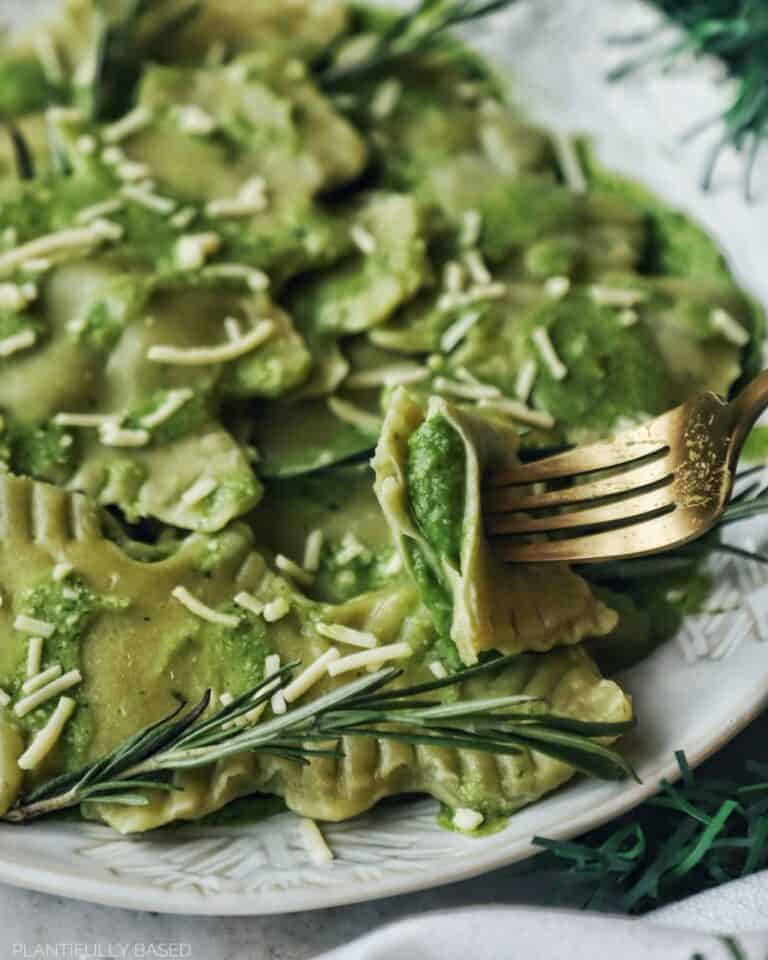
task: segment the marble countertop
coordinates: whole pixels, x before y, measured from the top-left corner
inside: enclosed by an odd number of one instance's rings
[[[273,917],[251,918],[222,918],[173,916],[120,910],[23,891],[0,885],[0,955],[5,959],[59,957],[69,960],[93,960],[111,957],[127,960],[142,957],[182,957],[186,960],[310,960],[396,919],[423,912],[479,904],[544,904],[551,899],[551,879],[521,866],[495,872],[477,879],[422,893],[335,909]]]

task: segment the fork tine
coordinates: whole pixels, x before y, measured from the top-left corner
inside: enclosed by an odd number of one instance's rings
[[[486,532],[491,535],[519,534],[582,528],[620,522],[631,522],[633,518],[639,518],[663,509],[674,508],[674,490],[670,484],[665,487],[632,497],[625,498],[611,504],[541,517],[532,517],[519,513],[499,515],[490,518],[486,525]]]
[[[574,449],[569,451],[491,474],[489,478],[491,486],[499,487],[537,483],[545,480],[571,477],[604,469],[625,465],[641,459],[666,452],[669,448],[664,435],[661,431],[655,435],[647,428],[620,435],[612,440]]]
[[[678,510],[621,528],[577,537],[531,543],[521,543],[515,538],[509,543],[494,540],[496,556],[507,562],[598,562],[625,558],[629,556],[645,556],[662,552],[687,543],[706,533],[712,526],[712,522],[691,523],[690,515],[686,516],[686,511]]]
[[[483,504],[484,512],[489,515],[517,511],[526,511],[582,503],[630,493],[673,478],[673,464],[670,456],[635,467],[631,467],[619,474],[557,490],[521,496],[515,487],[505,487],[489,491],[484,495]]]

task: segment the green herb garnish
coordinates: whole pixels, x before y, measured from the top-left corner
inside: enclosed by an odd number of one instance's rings
[[[349,64],[329,66],[317,72],[320,85],[326,89],[342,86],[390,66],[415,52],[429,48],[442,39],[447,30],[485,17],[509,7],[517,0],[420,0],[415,9],[394,19],[386,26],[361,58]]]
[[[546,702],[539,698],[512,696],[445,703],[425,696],[504,667],[517,657],[499,657],[445,679],[399,689],[388,686],[402,674],[398,669],[387,669],[353,681],[316,700],[256,725],[243,727],[238,722],[288,683],[294,665],[289,665],[206,720],[201,719],[210,705],[210,691],[185,715],[183,703],[170,717],[137,733],[106,756],[74,772],[52,779],[21,798],[3,819],[13,823],[23,823],[89,801],[138,806],[150,803],[144,791],[174,791],[172,772],[211,765],[238,753],[258,752],[306,763],[311,756],[340,756],[338,747],[328,750],[328,742],[351,736],[374,737],[412,744],[477,750],[497,754],[516,755],[529,748],[567,763],[578,770],[602,779],[616,780],[635,775],[627,760],[595,738],[615,737],[634,726],[634,720],[618,723],[583,722],[548,713]]]
[[[611,79],[619,79],[648,64],[658,63],[667,69],[683,56],[715,56],[721,59],[736,82],[736,89],[732,101],[722,116],[698,124],[689,134],[696,135],[722,119],[725,128],[714,146],[704,171],[702,183],[705,190],[711,187],[717,163],[724,149],[731,147],[745,154],[745,195],[751,200],[753,174],[758,154],[768,135],[768,5],[762,0],[652,0],[667,16],[685,30],[685,36],[653,48],[648,52],[623,64],[610,74]],[[621,42],[652,42],[658,33],[654,32],[613,39]]]
[[[676,754],[682,780],[675,785],[664,781],[658,794],[619,824],[594,832],[578,841],[554,841],[536,837],[535,843],[547,851],[550,865],[564,866],[567,882],[577,884],[586,907],[637,913],[763,869],[768,863],[768,765],[747,762],[743,779],[700,778],[691,771],[683,753]]]

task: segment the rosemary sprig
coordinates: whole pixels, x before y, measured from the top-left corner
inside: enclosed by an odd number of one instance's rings
[[[730,146],[745,154],[744,188],[747,199],[753,199],[753,174],[758,154],[768,134],[768,7],[763,0],[652,0],[670,20],[684,28],[685,36],[675,42],[654,46],[646,53],[623,64],[611,73],[611,79],[617,80],[642,67],[655,62],[668,69],[683,56],[715,56],[721,59],[736,82],[736,89],[729,106],[723,114],[699,124],[689,134],[697,135],[715,123],[724,120],[724,131],[713,147],[702,178],[704,190],[711,187],[718,161],[724,149]],[[655,32],[612,39],[618,42],[638,43],[654,41]]]
[[[432,46],[444,36],[447,30],[485,17],[511,6],[517,0],[420,0],[414,10],[395,18],[380,32],[362,58],[351,63],[340,65],[331,65],[317,71],[318,82],[326,89],[337,88],[366,77],[416,52]]]
[[[11,121],[6,121],[6,128],[12,145],[15,165],[19,179],[24,180],[35,179],[35,165],[32,151],[25,137],[17,125]]]
[[[339,743],[343,737],[377,737],[411,744],[470,749],[497,754],[517,754],[528,748],[563,761],[582,772],[609,781],[635,775],[631,765],[619,754],[598,739],[617,736],[634,726],[634,721],[615,723],[583,722],[549,713],[546,702],[536,697],[512,696],[444,702],[427,696],[509,666],[517,657],[496,657],[481,665],[433,682],[398,689],[391,686],[403,671],[388,668],[350,682],[307,704],[250,726],[245,716],[261,705],[288,682],[294,665],[289,665],[207,719],[202,719],[210,705],[210,692],[187,713],[183,704],[169,717],[138,732],[106,756],[74,772],[50,780],[21,798],[3,819],[11,823],[22,823],[90,801],[139,806],[149,802],[145,792],[174,790],[173,772],[211,765],[230,756],[247,752],[268,754],[306,763],[313,756],[341,756]]]
[[[126,112],[130,107],[147,51],[154,46],[161,47],[166,39],[182,29],[201,10],[201,3],[194,2],[163,15],[164,0],[130,0],[123,15],[117,19],[104,9],[103,3],[96,4],[100,22],[95,48],[92,52],[91,70],[86,83],[78,92],[81,104],[93,121],[106,121],[115,119]]]

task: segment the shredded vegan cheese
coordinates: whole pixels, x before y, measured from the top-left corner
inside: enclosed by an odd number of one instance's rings
[[[67,578],[73,571],[73,565],[65,561],[64,562],[60,562],[55,565],[52,573],[52,577],[55,582],[60,582]]]
[[[333,862],[334,854],[328,845],[315,821],[303,817],[298,825],[304,847],[311,861],[319,866],[324,866]]]
[[[565,276],[552,276],[546,280],[544,286],[546,295],[555,300],[561,299],[567,295],[571,287],[571,281],[569,277]]]
[[[113,199],[82,209],[77,215],[76,220],[78,224],[87,225],[95,221],[115,214],[124,209],[124,205],[121,200]]]
[[[377,251],[377,243],[375,238],[371,232],[361,224],[354,224],[350,230],[350,235],[354,244],[361,253],[366,256],[371,256]]]
[[[15,618],[14,625],[14,629],[20,632],[40,636],[46,639],[50,638],[56,630],[55,624],[28,616],[24,614],[20,614]]]
[[[11,703],[11,698],[7,692],[0,687],[0,707],[6,707]]]
[[[382,82],[375,90],[371,102],[371,115],[378,120],[384,120],[391,116],[395,110],[403,92],[402,82],[396,78],[391,78]]]
[[[39,636],[33,636],[28,640],[26,667],[26,677],[29,679],[39,674],[42,660],[44,639]]]
[[[240,618],[232,614],[226,614],[215,610],[205,604],[197,598],[186,588],[180,585],[172,590],[171,595],[191,613],[201,619],[213,624],[234,629],[240,624]]]
[[[156,194],[145,185],[137,184],[125,184],[121,189],[122,196],[138,205],[157,213],[169,215],[175,211],[178,205],[175,200]]]
[[[303,565],[304,569],[311,573],[315,573],[319,569],[322,549],[324,541],[324,531],[321,529],[315,529],[308,534],[305,543],[303,561]]]
[[[285,699],[283,691],[279,691],[273,695],[271,699],[271,707],[273,712],[276,716],[283,715],[287,712],[288,707]]]
[[[102,414],[84,414],[72,412],[60,412],[53,417],[53,421],[56,425],[66,427],[95,428],[99,429],[107,427],[118,426],[122,418],[116,415]]]
[[[211,232],[199,234],[190,234],[180,237],[176,243],[175,252],[176,263],[181,269],[190,271],[200,269],[206,262],[208,258],[216,253],[221,248],[221,239],[218,234]]]
[[[181,388],[170,391],[165,399],[153,412],[142,417],[140,424],[144,429],[152,430],[166,422],[188,403],[194,396],[193,390],[186,388]]]
[[[166,345],[155,345],[150,347],[147,353],[148,359],[154,362],[173,365],[192,366],[216,364],[234,360],[251,352],[260,346],[274,334],[275,328],[271,320],[263,320],[256,324],[253,329],[238,340],[212,347],[182,348]]]
[[[99,438],[101,443],[106,446],[118,448],[136,448],[146,446],[152,437],[148,431],[141,429],[137,430],[125,429],[115,424],[103,424],[99,432]]]
[[[461,245],[466,248],[472,248],[476,247],[480,240],[482,232],[483,222],[482,215],[479,210],[474,209],[466,210],[463,216],[461,229],[460,240]]]
[[[326,403],[331,411],[338,419],[351,425],[366,433],[377,434],[381,431],[382,425],[381,418],[338,397],[329,397]]]
[[[552,429],[555,425],[555,420],[550,414],[532,409],[519,402],[501,397],[497,399],[480,400],[480,406],[509,416],[513,419],[528,425],[544,429]]]
[[[553,145],[557,154],[560,168],[565,183],[572,192],[582,194],[587,192],[588,183],[571,136],[555,133],[552,136]]]
[[[304,670],[284,688],[283,693],[286,702],[290,704],[310,690],[316,683],[320,681],[333,664],[340,656],[339,652],[335,647],[331,647]]]
[[[379,666],[389,661],[409,657],[412,653],[411,647],[406,642],[400,642],[336,659],[329,663],[327,670],[328,674],[332,677],[363,668]]]
[[[138,106],[119,120],[112,124],[105,127],[102,131],[102,136],[105,142],[112,144],[120,142],[144,129],[152,121],[152,116],[145,106]]]
[[[491,385],[479,383],[464,383],[450,380],[439,375],[434,381],[434,387],[437,392],[463,399],[478,400],[501,397],[501,390]]]
[[[28,329],[0,340],[0,358],[6,358],[31,347],[36,343],[36,335],[35,331]]]
[[[538,327],[531,333],[531,338],[539,353],[542,360],[553,378],[559,381],[565,379],[568,373],[567,367],[563,364],[557,353],[548,331],[545,327]]]
[[[217,489],[217,481],[211,477],[201,477],[181,495],[181,502],[183,506],[190,507],[195,506],[204,500]]]
[[[366,649],[371,649],[377,646],[377,637],[372,633],[358,630],[340,625],[319,622],[315,625],[318,633],[326,638],[353,646]]]
[[[14,707],[14,712],[18,717],[22,718],[38,707],[54,697],[79,684],[82,680],[82,676],[79,670],[73,670],[52,681],[25,697],[17,701]]]
[[[281,665],[281,659],[279,654],[270,654],[265,659],[264,674],[266,678],[272,677],[279,672]]]
[[[0,255],[0,275],[9,273],[20,267],[27,265],[29,261],[66,254],[76,254],[103,242],[105,238],[89,226],[72,228],[48,234],[31,241]]]
[[[33,770],[37,768],[56,744],[61,735],[66,724],[76,709],[76,703],[73,699],[66,697],[61,697],[54,711],[44,726],[35,736],[27,749],[18,760],[18,766],[24,770]]]
[[[235,596],[234,600],[235,604],[246,610],[256,616],[261,616],[264,610],[264,604],[254,596],[248,592],[242,591]]]
[[[24,682],[21,689],[24,694],[31,694],[44,687],[51,682],[59,678],[62,674],[62,668],[58,663],[43,671],[32,676]]]
[[[529,360],[522,365],[517,376],[515,386],[515,395],[523,402],[527,402],[532,391],[537,376],[538,370],[537,363],[533,360]]]
[[[595,303],[602,306],[624,308],[631,308],[647,300],[646,292],[640,289],[632,289],[614,288],[597,285],[593,285],[590,289],[590,294]]]
[[[384,386],[385,387],[410,384],[421,382],[429,378],[429,371],[423,367],[416,364],[403,363],[383,366],[355,373],[349,376],[344,382],[344,386],[349,389],[373,389]]]
[[[725,339],[737,346],[745,346],[749,341],[750,335],[746,329],[733,318],[733,316],[720,306],[712,310],[710,314],[710,322],[713,328],[722,334]]]
[[[269,623],[277,622],[285,617],[290,612],[290,605],[284,596],[280,596],[265,604],[263,614],[264,620]]]
[[[216,130],[217,122],[213,116],[196,104],[189,104],[176,107],[176,118],[180,129],[184,132],[196,136],[208,136]]]
[[[443,275],[443,286],[446,292],[454,294],[459,293],[463,290],[465,283],[465,270],[461,263],[454,261],[450,261],[445,264]]]
[[[235,198],[214,200],[209,202],[206,207],[207,214],[212,217],[247,217],[256,215],[265,211],[269,205],[266,181],[260,177],[253,177],[245,183]]]
[[[477,323],[480,319],[482,315],[479,311],[470,311],[463,315],[444,332],[440,341],[440,349],[445,353],[451,353],[465,338],[470,331]]]
[[[438,679],[443,679],[447,678],[448,674],[447,670],[443,664],[439,661],[434,661],[429,664],[430,672]]]
[[[27,284],[21,285],[10,283],[0,283],[0,310],[7,310],[11,312],[19,312],[26,308],[29,304],[37,298],[37,287],[33,284]]]
[[[307,587],[311,586],[314,581],[314,577],[289,558],[282,554],[276,554],[275,563],[278,569],[295,581]]]
[[[479,251],[473,248],[467,252],[463,258],[470,276],[474,284],[481,286],[486,286],[491,284],[493,279]]]
[[[466,808],[457,808],[454,812],[452,820],[453,825],[458,829],[464,831],[471,832],[477,829],[484,823],[485,819],[484,815],[478,811]]]

